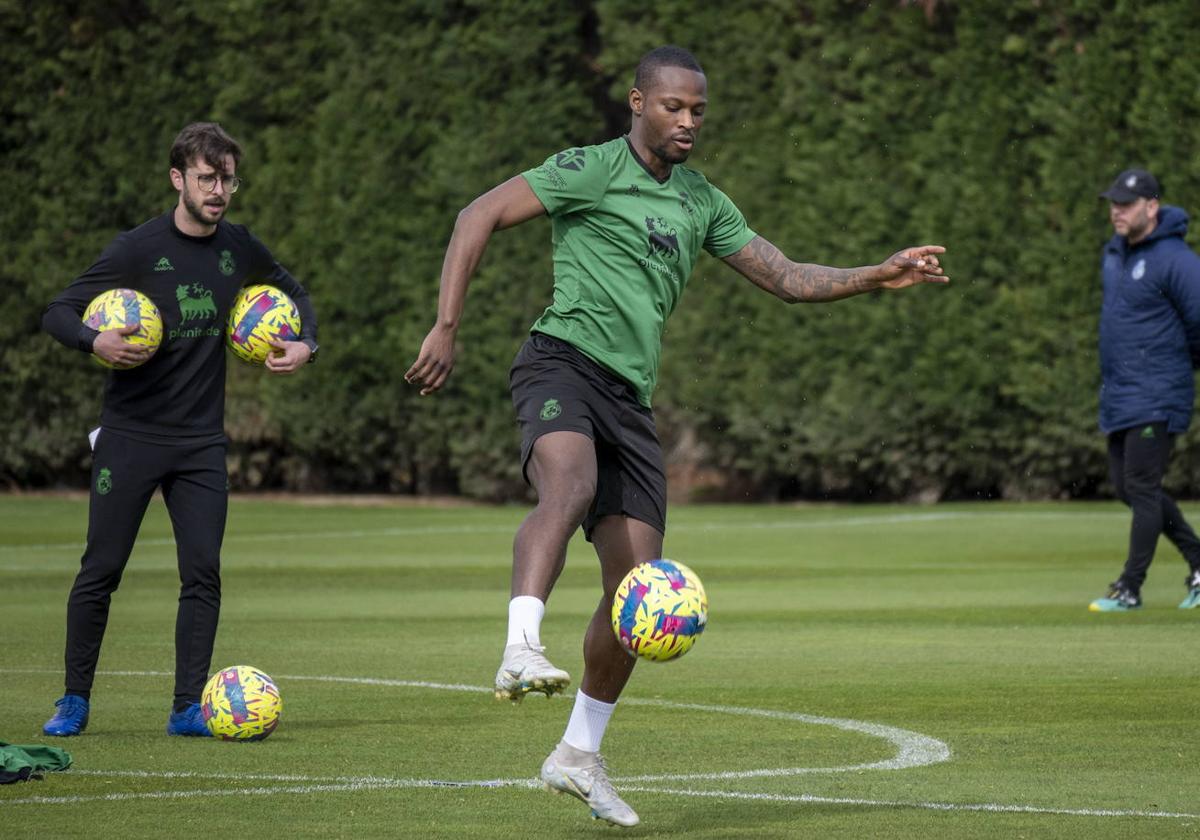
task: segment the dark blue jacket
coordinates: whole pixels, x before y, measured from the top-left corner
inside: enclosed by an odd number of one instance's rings
[[[1179,207],[1161,205],[1155,230],[1144,240],[1129,248],[1124,236],[1114,236],[1104,247],[1102,262],[1103,304],[1100,321],[1099,344],[1102,380],[1100,395],[1099,426],[1105,434],[1151,422],[1166,422],[1169,433],[1182,433],[1190,424],[1194,399],[1193,364],[1200,361],[1200,258],[1184,242],[1189,216]]]

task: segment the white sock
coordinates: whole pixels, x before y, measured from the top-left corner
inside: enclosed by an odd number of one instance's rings
[[[598,752],[604,733],[615,708],[615,703],[606,703],[592,698],[578,691],[572,713],[562,740],[568,745],[582,751],[590,753]]]
[[[534,596],[518,596],[510,599],[509,608],[508,635],[506,646],[518,644],[540,645],[540,624],[545,612],[545,603]]]

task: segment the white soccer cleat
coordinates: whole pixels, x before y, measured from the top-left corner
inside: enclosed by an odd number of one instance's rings
[[[541,777],[546,790],[572,795],[588,805],[594,818],[604,820],[613,825],[631,827],[638,825],[640,820],[636,812],[620,798],[610,782],[604,760],[599,753],[589,753],[578,750],[561,742],[545,761],[541,770]]]
[[[505,647],[503,660],[495,678],[495,695],[497,699],[506,699],[516,703],[521,701],[525,695],[531,692],[542,692],[548,697],[565,689],[570,681],[569,673],[551,664],[543,654],[545,647],[520,643]]]

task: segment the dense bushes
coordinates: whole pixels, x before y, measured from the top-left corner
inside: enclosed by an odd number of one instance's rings
[[[443,394],[419,399],[401,380],[433,318],[441,257],[457,211],[475,195],[562,147],[604,140],[626,128],[624,99],[638,55],[660,42],[692,47],[708,71],[711,105],[694,163],[735,199],[755,229],[797,259],[846,266],[881,260],[902,244],[946,243],[952,284],[817,306],[785,307],[706,256],[668,329],[656,409],[676,474],[709,495],[873,498],[1088,495],[1104,482],[1103,446],[1095,427],[1098,250],[1109,231],[1096,193],[1123,167],[1139,163],[1161,174],[1170,202],[1200,212],[1200,163],[1190,152],[1200,104],[1200,72],[1179,34],[1200,31],[1200,8],[1193,1],[847,2],[721,4],[605,2],[246,3],[222,0],[202,5],[125,2],[43,3],[0,12],[3,30],[0,148],[8,200],[0,204],[0,390],[0,479],[19,487],[83,483],[86,463],[84,432],[97,413],[102,374],[37,330],[41,309],[117,233],[172,205],[165,155],[177,128],[194,119],[217,119],[241,139],[248,152],[233,218],[249,225],[312,291],[322,319],[322,360],[297,378],[274,380],[242,367],[231,372],[228,420],[236,485],[521,496],[506,367],[529,325],[550,299],[549,224],[536,221],[495,237],[471,290],[457,371]],[[1171,481],[1194,492],[1200,444],[1188,436]]]

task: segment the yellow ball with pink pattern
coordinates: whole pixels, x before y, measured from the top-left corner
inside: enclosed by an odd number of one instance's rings
[[[129,288],[117,288],[99,294],[89,303],[82,317],[83,323],[95,330],[104,331],[121,328],[135,324],[139,325],[137,331],[123,337],[128,344],[147,346],[151,351],[151,358],[161,344],[163,335],[163,322],[159,311],[153,302],[143,293]],[[93,359],[102,366],[115,369],[129,369],[140,365],[115,365],[93,354]]]
[[[220,670],[208,680],[201,697],[201,711],[206,725],[213,736],[224,740],[257,741],[267,738],[278,725],[282,709],[282,700],[278,689],[270,677],[253,666],[239,665]]]
[[[288,295],[279,289],[270,285],[260,284],[243,288],[235,301],[230,314],[228,326],[228,347],[238,358],[252,364],[262,364],[270,354],[279,352],[269,342],[297,340],[300,334],[301,323],[297,307]]]
[[[670,661],[683,655],[691,649],[707,625],[708,602],[704,588],[697,574],[684,564],[666,559],[657,559],[639,564],[626,575],[614,594],[611,612],[612,628],[621,646],[632,656],[659,662]]]

